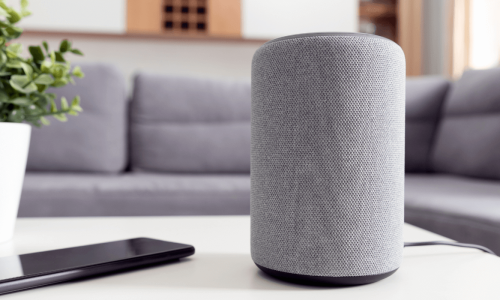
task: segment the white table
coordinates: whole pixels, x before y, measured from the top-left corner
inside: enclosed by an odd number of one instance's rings
[[[259,271],[250,258],[249,217],[143,217],[139,218],[87,218],[19,219],[14,240],[11,244],[0,244],[0,257],[14,252],[19,254],[144,236],[195,245],[196,255],[177,263],[105,277],[55,285],[7,295],[0,299],[34,299],[38,300],[79,299],[227,299],[377,299],[500,299],[500,258],[476,250],[442,246],[408,248],[404,250],[404,259],[401,267],[393,276],[376,283],[359,287],[336,288],[307,287],[278,281]],[[419,241],[443,239],[439,236],[406,224],[405,241]]]

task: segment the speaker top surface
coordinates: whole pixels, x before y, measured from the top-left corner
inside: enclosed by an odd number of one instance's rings
[[[345,32],[318,32],[316,33],[307,33],[291,35],[278,38],[272,40],[265,43],[264,45],[286,40],[306,38],[317,37],[347,37],[351,36],[353,37],[370,38],[379,39],[383,40],[388,41],[396,45],[393,41],[381,36],[370,34],[363,33]]]

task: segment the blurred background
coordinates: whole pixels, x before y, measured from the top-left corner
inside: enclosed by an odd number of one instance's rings
[[[267,40],[286,35],[306,32],[339,31],[372,33],[386,37],[400,44],[406,53],[408,64],[408,75],[437,75],[457,77],[467,68],[488,68],[498,65],[500,54],[500,21],[497,16],[500,9],[500,1],[491,0],[255,0],[30,0],[30,9],[34,13],[20,24],[27,29],[20,40],[23,44],[38,44],[41,37],[56,46],[61,38],[69,38],[85,52],[85,58],[74,58],[89,61],[101,61],[114,64],[129,78],[137,70],[201,76],[231,78],[249,78],[251,58],[256,49]]]
[[[37,45],[47,39],[52,49],[58,49],[61,39],[69,39],[85,56],[69,56],[69,60],[83,69],[86,78],[76,80],[76,84],[53,90],[59,95],[71,99],[80,94],[84,112],[65,123],[55,121],[42,129],[33,129],[19,212],[20,217],[225,215],[248,215],[250,211],[250,83],[252,57],[260,46],[271,39],[287,35],[311,32],[360,32],[381,35],[399,44],[405,52],[407,69],[406,102],[405,221],[459,241],[485,245],[500,254],[500,97],[500,50],[500,0],[122,0],[30,0],[29,10],[33,13],[18,25],[26,30],[18,41],[25,45]],[[14,5],[19,5],[19,0],[9,0]]]

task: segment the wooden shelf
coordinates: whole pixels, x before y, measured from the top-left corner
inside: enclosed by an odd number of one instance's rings
[[[262,44],[268,41],[267,39],[247,39],[240,37],[217,36],[197,35],[190,35],[171,33],[159,33],[157,34],[153,33],[149,34],[145,33],[128,33],[120,34],[98,33],[70,32],[46,31],[25,30],[23,36],[55,37],[72,39],[70,37],[77,37],[103,39],[107,39],[111,38],[116,39],[139,39],[183,41],[204,41],[208,42],[212,41],[217,42],[251,43],[257,43]]]

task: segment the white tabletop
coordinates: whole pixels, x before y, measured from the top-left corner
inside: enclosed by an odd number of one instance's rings
[[[333,288],[310,287],[281,282],[269,277],[257,269],[250,257],[249,217],[143,217],[139,218],[69,218],[47,219],[22,219],[18,221],[15,238],[12,243],[0,244],[0,256],[16,253],[20,254],[137,237],[149,237],[195,245],[196,255],[176,263],[104,277],[50,286],[2,296],[2,299],[66,299],[260,299],[413,299],[500,299],[500,258],[476,250],[442,246],[406,248],[401,268],[393,276],[376,283],[359,287]],[[406,224],[405,229],[405,241],[422,241],[444,239],[439,236]]]

